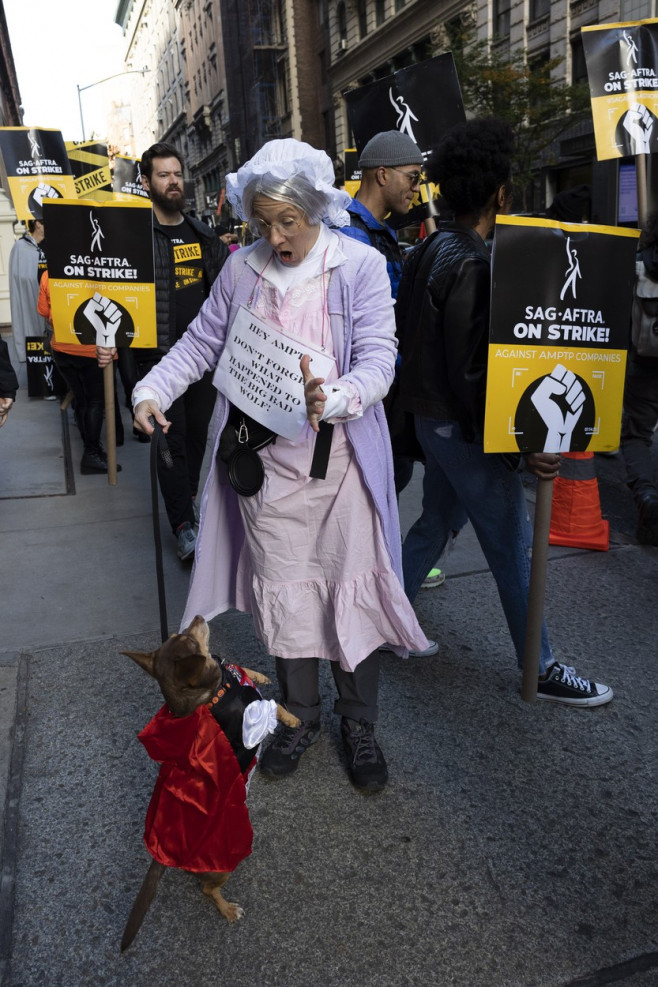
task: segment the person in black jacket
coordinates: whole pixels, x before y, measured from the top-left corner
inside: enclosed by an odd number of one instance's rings
[[[6,423],[8,414],[13,404],[18,386],[18,380],[10,359],[7,343],[2,339],[0,339],[0,428]]]
[[[401,356],[400,389],[402,407],[415,415],[416,434],[426,456],[422,514],[409,531],[403,545],[403,571],[406,594],[413,601],[430,566],[444,549],[452,531],[459,531],[470,518],[496,583],[518,659],[522,666],[525,641],[532,533],[520,476],[506,455],[484,453],[483,442],[491,283],[489,252],[485,244],[499,213],[508,212],[511,202],[511,170],[512,134],[508,125],[496,120],[478,120],[459,125],[446,135],[427,171],[456,217],[453,222],[440,223],[439,229],[413,251],[403,271],[396,307]],[[554,660],[545,625],[543,629],[537,698],[582,707],[609,703],[613,690],[578,676],[574,668]],[[559,471],[559,455],[538,453],[526,456],[524,465],[539,478],[552,479]]]
[[[143,153],[141,160],[142,182],[153,203],[154,257],[156,300],[157,349],[130,349],[122,352],[124,376],[130,389],[156,365],[182,335],[199,311],[229,253],[228,249],[211,228],[183,211],[185,202],[182,158],[174,145],[159,141]],[[211,374],[207,374],[172,405],[167,414],[172,425],[166,436],[174,465],[170,470],[158,459],[158,478],[169,521],[178,541],[177,553],[181,560],[193,559],[198,517],[195,503],[206,444],[208,425],[216,397]],[[99,357],[101,365],[109,361],[110,350],[103,350]]]
[[[633,323],[646,312],[647,317],[655,320],[652,326],[655,341],[644,349],[638,339],[639,353],[634,341],[630,351],[626,374],[620,448],[625,464],[627,482],[633,496],[637,513],[637,539],[642,544],[658,546],[658,489],[652,453],[654,436],[658,423],[658,338],[656,334],[658,303],[658,212],[650,216],[642,233],[636,265],[638,282],[643,277],[644,283],[640,298],[636,282]]]

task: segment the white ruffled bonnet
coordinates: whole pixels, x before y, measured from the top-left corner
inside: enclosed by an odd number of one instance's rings
[[[339,227],[350,225],[350,219],[346,210],[351,200],[349,194],[336,188],[333,184],[335,177],[332,163],[327,153],[293,138],[287,138],[269,141],[248,161],[235,172],[226,175],[226,196],[243,222],[250,218],[244,214],[242,199],[245,188],[255,178],[264,174],[270,174],[276,179],[287,180],[300,172],[319,191],[324,193],[328,200],[327,209],[323,219],[326,224]]]

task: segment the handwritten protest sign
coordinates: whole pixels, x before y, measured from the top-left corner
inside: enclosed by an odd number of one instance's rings
[[[213,379],[215,385],[235,406],[260,423],[283,437],[293,440],[299,437],[307,418],[300,364],[301,357],[307,353],[311,358],[311,369],[314,375],[326,378],[335,365],[333,358],[289,336],[260,319],[242,306],[231,327]]]

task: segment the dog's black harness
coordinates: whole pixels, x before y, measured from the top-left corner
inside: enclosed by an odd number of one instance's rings
[[[207,705],[232,747],[242,772],[246,770],[255,755],[257,748],[248,749],[244,747],[242,736],[242,727],[244,711],[251,703],[262,698],[257,689],[253,685],[243,684],[241,670],[235,666],[214,655],[221,671],[221,680],[216,694]]]

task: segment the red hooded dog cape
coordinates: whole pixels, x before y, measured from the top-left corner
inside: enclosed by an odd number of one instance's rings
[[[138,736],[151,758],[162,764],[147,813],[144,838],[147,849],[154,859],[163,865],[195,872],[231,872],[251,851],[253,833],[246,804],[246,781],[255,761],[255,756],[243,775],[231,745],[207,705],[199,706],[190,716],[175,718],[165,704]]]

